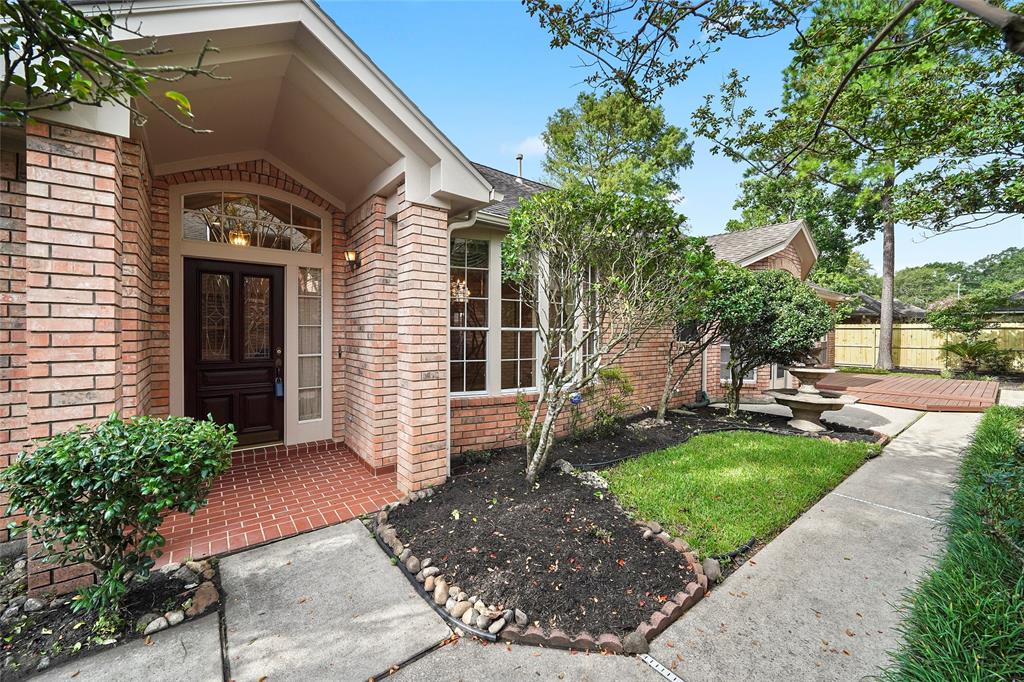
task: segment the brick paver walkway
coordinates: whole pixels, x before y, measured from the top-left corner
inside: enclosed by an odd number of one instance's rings
[[[297,453],[274,453],[256,456],[236,453],[233,467],[213,483],[208,505],[191,517],[186,514],[175,514],[168,517],[160,529],[168,542],[158,564],[216,555],[341,522],[372,512],[401,497],[393,474],[373,476],[348,448],[340,446],[328,451]]]
[[[860,403],[924,411],[959,412],[982,412],[996,402],[1000,384],[996,381],[959,380],[919,377],[837,373],[818,382],[819,388],[851,394],[860,398]]]

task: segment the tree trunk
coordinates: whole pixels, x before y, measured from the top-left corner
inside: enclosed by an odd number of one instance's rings
[[[667,408],[675,385],[673,369],[674,363],[674,354],[672,346],[670,345],[666,370],[665,382],[663,387],[663,391],[657,412],[656,418],[659,420],[664,420],[667,412]]]
[[[881,208],[884,220],[882,228],[883,242],[880,324],[878,357],[876,363],[876,369],[891,370],[894,366],[892,357],[893,327],[894,274],[895,270],[894,253],[894,244],[895,226],[890,216],[892,190],[895,180],[891,175],[885,179],[881,201]]]
[[[554,440],[555,424],[558,416],[564,406],[564,400],[560,398],[548,401],[545,416],[537,444],[532,453],[528,453],[526,475],[526,479],[531,485],[535,483],[541,471],[545,468],[549,451]]]
[[[728,400],[728,414],[731,418],[737,416],[739,407],[743,376],[740,372],[738,365],[732,365],[730,368],[730,382]]]

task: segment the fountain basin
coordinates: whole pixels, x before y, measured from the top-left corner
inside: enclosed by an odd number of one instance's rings
[[[831,368],[808,366],[788,366],[783,368],[800,381],[801,386],[797,389],[800,393],[817,395],[821,393],[816,387],[817,383],[826,376],[836,373],[838,370]]]
[[[765,391],[765,395],[772,397],[778,403],[791,409],[793,418],[787,422],[793,428],[807,432],[818,432],[828,429],[821,422],[821,415],[825,412],[838,410],[847,405],[858,402],[858,397],[843,394],[816,390],[812,393],[803,391],[799,389],[779,389]]]

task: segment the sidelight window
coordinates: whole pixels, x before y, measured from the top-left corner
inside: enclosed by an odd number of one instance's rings
[[[323,362],[322,339],[322,271],[318,268],[299,267],[298,296],[298,421],[319,420],[322,415],[323,389],[322,370]]]

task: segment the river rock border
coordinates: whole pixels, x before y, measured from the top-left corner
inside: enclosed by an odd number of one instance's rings
[[[701,565],[684,540],[672,537],[655,522],[636,522],[645,540],[658,541],[682,554],[695,577],[647,620],[639,624],[635,630],[622,637],[612,633],[592,635],[587,631],[572,636],[557,628],[546,630],[530,623],[528,615],[519,609],[500,609],[477,595],[469,595],[453,583],[448,583],[430,558],[420,559],[402,541],[393,525],[388,524],[389,511],[400,505],[405,505],[433,494],[431,488],[409,495],[376,514],[373,532],[381,545],[411,581],[415,582],[424,598],[449,622],[458,634],[469,633],[491,641],[502,640],[521,644],[586,651],[600,651],[615,654],[639,654],[648,652],[650,642],[702,598],[708,589],[708,579]]]

